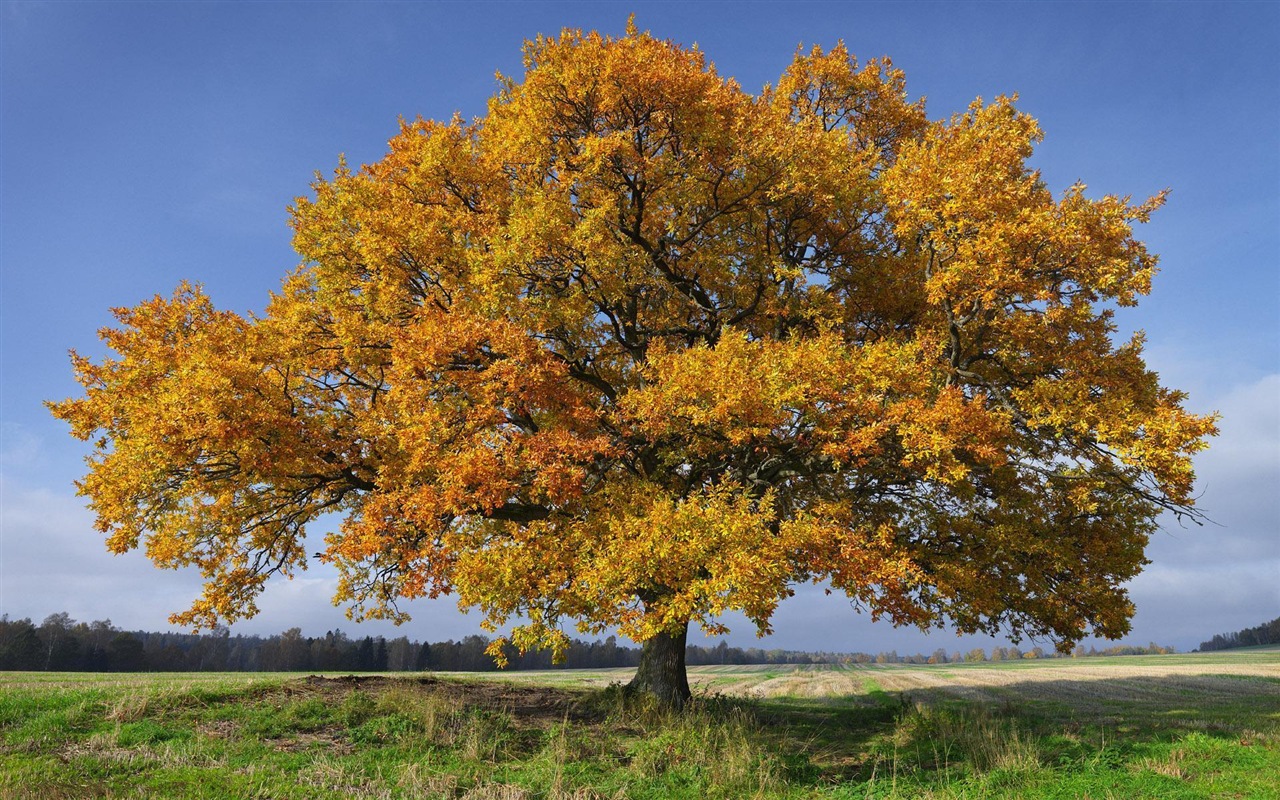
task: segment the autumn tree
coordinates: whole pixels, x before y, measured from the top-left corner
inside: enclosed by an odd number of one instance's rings
[[[142,548],[159,567],[197,566],[207,580],[203,595],[174,622],[199,625],[251,615],[266,579],[306,568],[305,528],[325,513],[344,515],[317,558],[342,572],[337,597],[355,618],[404,619],[403,601],[446,594],[482,612],[488,630],[511,629],[490,648],[565,647],[568,628],[596,634],[616,629],[644,645],[634,686],[677,705],[689,694],[683,660],[689,623],[720,634],[725,612],[740,612],[766,633],[776,606],[802,582],[819,582],[893,624],[1047,636],[1068,647],[1087,632],[1122,635],[1133,611],[1122,585],[1143,567],[1145,544],[1163,510],[1194,517],[1191,458],[1215,429],[1143,365],[1141,335],[1117,343],[1113,312],[1146,294],[1157,261],[1132,234],[1162,199],[1090,198],[1080,184],[1055,196],[1026,162],[1042,132],[1008,97],[975,104],[947,121],[930,121],[887,59],[859,64],[842,46],[799,53],[776,84],[754,95],[717,73],[702,54],[630,29],[621,39],[570,31],[526,45],[524,78],[504,78],[483,118],[404,122],[382,161],[353,170],[344,163],[291,208],[296,247],[304,259],[259,316],[219,311],[192,285],[116,312],[120,324],[100,334],[114,354],[98,362],[72,354],[84,395],[50,406],[94,447],[81,487],[113,552]]]

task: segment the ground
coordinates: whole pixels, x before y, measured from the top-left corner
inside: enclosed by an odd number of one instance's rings
[[[697,700],[685,714],[673,715],[637,702],[616,688],[631,676],[627,669],[474,675],[96,674],[0,673],[0,798],[142,797],[187,798],[444,798],[490,799],[587,798],[1138,797],[1276,797],[1280,779],[1280,649],[1200,654],[936,665],[698,667],[689,671]]]

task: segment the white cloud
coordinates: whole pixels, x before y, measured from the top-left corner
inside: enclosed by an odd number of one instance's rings
[[[1198,498],[1197,505],[1210,519],[1204,526],[1180,525],[1166,518],[1164,531],[1153,538],[1148,553],[1154,562],[1199,568],[1280,562],[1280,375],[1270,375],[1254,382],[1231,389],[1215,403],[1222,416],[1219,436],[1212,440],[1210,448],[1196,459]]]
[[[93,530],[93,516],[74,495],[18,485],[6,478],[0,478],[3,507],[0,511],[0,612],[16,617],[42,618],[49,613],[65,611],[78,619],[110,618],[121,626],[159,628],[166,627],[164,610],[177,610],[180,597],[189,597],[198,582],[192,574],[157,570],[138,552],[115,556],[105,549],[102,535]]]
[[[1204,566],[1185,566],[1154,564],[1131,583],[1131,594],[1138,608],[1129,641],[1147,642],[1153,640],[1161,644],[1173,644],[1183,650],[1191,649],[1216,634],[1254,626],[1280,615],[1280,561],[1273,560],[1247,560]]]
[[[1280,375],[1272,374],[1230,388],[1207,403],[1221,413],[1220,434],[1196,460],[1200,507],[1211,520],[1203,526],[1179,526],[1173,519],[1165,519],[1165,529],[1153,537],[1146,553],[1153,563],[1131,583],[1131,595],[1138,608],[1134,623],[1134,637],[1190,648],[1214,634],[1256,625],[1280,614]]]

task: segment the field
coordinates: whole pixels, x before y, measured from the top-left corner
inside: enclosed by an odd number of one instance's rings
[[[619,798],[1133,798],[1280,798],[1280,649],[1200,654],[918,666],[789,667],[729,666],[690,669],[697,699],[684,715],[667,714],[627,697],[614,686],[630,677],[626,670],[460,675],[132,674],[0,673],[0,798],[454,798],[504,800]]]

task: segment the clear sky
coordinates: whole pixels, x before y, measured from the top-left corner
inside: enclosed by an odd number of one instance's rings
[[[39,620],[55,610],[128,628],[165,629],[168,612],[185,609],[198,587],[197,576],[154,570],[141,555],[108,556],[74,487],[86,450],[40,403],[78,393],[65,352],[101,355],[94,331],[112,321],[108,309],[169,292],[182,278],[201,282],[220,306],[243,312],[259,308],[295,264],[284,208],[344,152],[353,164],[379,159],[400,118],[481,114],[496,87],[494,73],[520,74],[522,40],[573,26],[621,35],[632,10],[641,29],[703,49],[719,70],[753,91],[778,77],[799,45],[846,43],[859,58],[890,55],[935,119],[962,111],[973,98],[1015,93],[1047,133],[1033,160],[1054,192],[1083,179],[1091,195],[1172,193],[1167,206],[1138,234],[1163,258],[1152,296],[1119,318],[1122,328],[1147,330],[1149,361],[1169,385],[1189,390],[1194,410],[1223,412],[1222,434],[1198,461],[1202,506],[1215,524],[1186,530],[1171,522],[1148,549],[1152,564],[1130,587],[1138,609],[1130,641],[1191,647],[1215,633],[1256,625],[1280,613],[1280,2],[924,2],[417,3],[187,2],[4,2],[0,20],[0,613]],[[780,608],[768,647],[910,652],[990,643],[871,624],[844,601],[807,588]],[[389,634],[390,626],[349,624],[329,602],[332,575],[314,568],[303,579],[269,589],[260,616],[232,631],[268,633],[299,625],[311,636],[339,626],[351,634]],[[417,604],[403,634],[422,639],[457,638],[478,631],[478,617],[461,615],[447,602]],[[753,645],[750,626],[738,625],[729,641]]]

